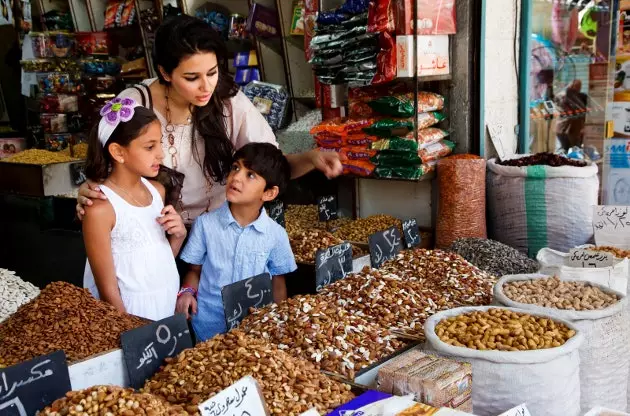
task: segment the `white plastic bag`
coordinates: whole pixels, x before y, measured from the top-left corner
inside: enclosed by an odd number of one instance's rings
[[[584,341],[579,349],[580,359],[580,376],[581,408],[585,410],[598,406],[606,406],[625,412],[627,405],[627,386],[629,373],[630,357],[629,334],[630,328],[624,312],[628,302],[625,294],[614,291],[605,286],[592,284],[607,293],[613,292],[621,299],[618,303],[602,310],[588,311],[576,311],[542,307],[535,305],[516,302],[507,297],[503,291],[504,285],[508,282],[550,277],[543,275],[537,274],[505,276],[498,281],[494,288],[494,298],[503,305],[527,310],[539,314],[547,314],[557,316],[570,322],[581,331],[584,337]]]
[[[495,416],[506,410],[525,402],[533,416],[578,416],[580,412],[579,348],[583,341],[582,332],[569,322],[553,317],[554,321],[561,322],[577,332],[561,347],[529,351],[510,352],[502,351],[484,351],[452,346],[441,341],[435,332],[436,325],[444,319],[475,311],[486,311],[497,307],[484,306],[482,307],[465,307],[448,310],[433,315],[425,322],[425,336],[430,346],[440,354],[471,363],[473,367],[473,413],[478,416]],[[513,308],[501,308],[547,318],[551,316]]]
[[[489,237],[511,246],[532,257],[542,248],[547,247],[558,250],[567,251],[576,246],[590,242],[593,237],[592,219],[593,215],[593,206],[598,204],[599,180],[597,175],[598,169],[594,163],[584,167],[565,166],[561,167],[540,166],[515,167],[498,165],[496,159],[492,159],[487,162],[487,196]]]

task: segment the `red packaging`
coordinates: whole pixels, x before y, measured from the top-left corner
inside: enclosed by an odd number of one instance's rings
[[[395,30],[395,16],[393,0],[371,0],[369,4],[368,13],[368,26],[367,31],[374,33],[387,31],[391,32]]]
[[[349,160],[364,160],[368,161],[377,154],[378,154],[378,150],[369,149],[366,147],[352,146],[347,147],[342,147],[340,150],[340,154],[342,155],[342,159]]]
[[[78,32],[75,37],[79,53],[83,55],[108,55],[111,49],[112,49],[109,40],[107,32]]]
[[[413,0],[399,0],[397,10],[397,34],[402,35],[413,35],[414,20],[417,22],[417,27],[416,34],[423,35],[433,35],[456,34],[456,0],[443,0],[439,1],[431,0],[416,0],[418,17],[414,19],[413,12]]]
[[[315,96],[316,108],[321,108],[322,106],[322,88],[323,86],[319,80],[317,76],[313,75],[314,77],[314,84]]]
[[[318,12],[319,10],[319,0],[304,0],[304,5],[305,13],[311,13],[313,14]]]
[[[325,133],[340,136],[355,133],[362,133],[363,128],[369,127],[374,123],[375,119],[347,119],[338,117],[336,118],[324,121],[310,129],[310,134],[314,135],[320,133]]]
[[[356,147],[371,146],[371,144],[380,139],[375,136],[371,136],[364,134],[356,134],[352,135],[349,135],[343,138],[343,145],[347,146]]]
[[[310,45],[312,39],[315,35],[315,28],[316,24],[317,14],[306,11],[304,15],[304,43],[305,55],[306,61],[310,61],[314,56],[314,52]]]
[[[397,75],[397,63],[396,44],[395,37],[386,32],[382,32],[380,36],[379,41],[381,49],[377,56],[377,72],[372,81],[375,85],[387,83],[394,80]]]
[[[319,84],[321,85],[322,102],[322,106],[325,107],[334,109],[338,108],[343,107],[345,103],[346,87],[345,85],[323,85]]]
[[[325,120],[329,120],[339,118],[347,116],[346,115],[345,107],[333,108],[326,107],[322,107],[322,119]]]
[[[343,167],[343,174],[348,175],[355,175],[365,177],[370,176],[373,172],[375,168],[374,164],[368,161],[362,160],[347,160],[342,163]]]
[[[374,117],[376,114],[367,103],[372,100],[379,97],[408,92],[408,87],[402,83],[393,83],[395,84],[383,85],[376,85],[358,88],[350,88],[348,91],[348,109],[349,117],[354,118],[363,118]]]

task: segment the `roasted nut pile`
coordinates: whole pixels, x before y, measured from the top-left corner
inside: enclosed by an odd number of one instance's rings
[[[87,158],[87,154],[88,144],[86,143],[79,143],[73,146],[74,158],[83,159]],[[60,152],[66,155],[70,157],[70,149],[69,147],[65,149]]]
[[[494,308],[487,311],[475,311],[448,318],[441,321],[435,327],[436,334],[443,342],[455,346],[481,350],[520,351],[558,347],[562,345],[575,335],[575,331],[562,324],[550,319],[498,308]]]
[[[294,356],[310,360],[322,369],[344,375],[349,379],[353,379],[355,372],[391,354],[405,344],[394,338],[386,328],[364,317],[353,314],[331,302],[324,296],[315,295],[291,298],[279,305],[274,304],[254,311],[242,322],[240,328],[252,336],[270,341],[281,349]]]
[[[28,303],[20,307],[18,311],[0,325],[0,365],[10,366],[60,349],[65,351],[68,361],[73,362],[110,349],[120,347],[120,333],[143,325],[147,322],[141,318],[119,312],[113,306],[95,299],[85,290],[64,282],[53,282],[41,291],[40,295]]]
[[[247,336],[239,330],[233,330],[226,334],[219,335],[190,349],[183,351],[178,357],[166,360],[167,364],[145,384],[143,391],[158,396],[173,404],[191,406],[190,411],[196,406],[247,375],[253,376],[260,384],[267,407],[272,415],[296,416],[314,407],[322,414],[327,414],[335,408],[353,398],[348,386],[323,376],[311,363],[296,359],[263,340]]]
[[[610,246],[598,246],[596,247],[592,247],[588,248],[588,250],[608,252],[612,254],[616,257],[621,259],[626,258],[630,258],[630,250],[625,250]]]
[[[368,217],[355,220],[341,226],[332,234],[344,240],[356,242],[367,243],[369,236],[377,232],[385,230],[395,225],[400,231],[402,236],[402,222],[397,218],[387,215],[374,215]]]
[[[68,392],[65,397],[57,400],[43,410],[39,412],[39,416],[64,416],[68,415],[87,416],[112,416],[116,415],[133,416],[139,415],[154,416],[189,415],[181,406],[173,406],[150,394],[137,393],[132,389],[125,389],[115,386],[108,385],[106,386],[95,386],[85,390]]]
[[[297,262],[304,263],[314,263],[317,250],[324,249],[341,244],[345,242],[326,231],[313,229],[294,232],[290,237],[290,244],[294,255]],[[352,244],[353,256],[354,258],[362,256],[367,254],[364,250]]]
[[[329,230],[334,230],[342,225],[352,221],[350,218],[341,218],[327,222],[320,222],[317,207],[317,205],[289,205],[285,212],[285,222],[287,232],[290,236],[294,233],[312,229]]]
[[[579,311],[604,309],[617,303],[620,299],[614,294],[605,292],[587,282],[575,281],[563,281],[556,277],[513,281],[503,284],[503,291],[506,296],[516,302],[538,305],[544,307]]]
[[[54,152],[37,149],[28,149],[7,158],[0,159],[1,162],[16,163],[40,165],[44,165],[56,163],[68,162],[78,160],[60,152]]]
[[[505,275],[534,273],[539,270],[540,266],[538,262],[534,259],[530,259],[526,255],[511,247],[494,240],[479,238],[462,238],[454,241],[449,250],[461,256],[465,259],[481,269],[493,275],[501,277]]]
[[[11,315],[16,312],[19,307],[36,297],[40,291],[37,287],[28,282],[23,281],[11,271],[4,269],[0,269],[0,322],[4,321]]]

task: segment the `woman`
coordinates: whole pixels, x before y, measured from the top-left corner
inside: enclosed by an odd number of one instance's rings
[[[225,200],[224,184],[229,172],[232,155],[235,150],[250,142],[268,142],[277,146],[274,133],[260,113],[236,85],[227,73],[226,48],[219,35],[204,22],[194,17],[184,15],[171,18],[158,28],[154,41],[153,62],[158,78],[144,81],[142,86],[126,89],[118,96],[132,98],[154,110],[162,126],[163,146],[166,157],[163,163],[167,167],[185,174],[179,209],[185,222],[190,225],[200,213],[218,208]],[[329,178],[338,176],[343,170],[337,154],[313,150],[304,154],[287,155],[293,178],[299,177],[314,169],[320,170]],[[96,183],[89,181],[80,187],[77,208],[80,219],[84,214],[84,207],[92,205],[91,199],[106,199]]]

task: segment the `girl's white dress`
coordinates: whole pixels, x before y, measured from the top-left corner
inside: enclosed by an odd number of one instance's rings
[[[137,207],[130,204],[108,187],[100,184],[101,189],[113,206],[116,217],[116,222],[111,234],[111,246],[117,279],[123,303],[128,313],[153,320],[159,320],[174,314],[179,286],[179,277],[174,257],[164,231],[156,221],[164,207],[161,196],[155,187],[145,179],[141,180],[150,192],[153,199],[151,205],[144,207]],[[98,300],[99,294],[88,260],[86,262],[84,277],[84,285]]]

